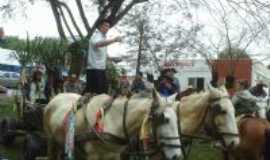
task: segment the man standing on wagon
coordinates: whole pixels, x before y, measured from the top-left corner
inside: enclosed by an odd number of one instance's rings
[[[110,28],[112,26],[111,25],[110,21],[106,20],[102,20],[99,24],[98,28],[94,33],[90,40],[89,41],[89,45],[87,62],[86,79],[86,87],[83,93],[83,94],[89,92],[98,94],[107,93],[108,87],[105,71],[106,70],[107,52],[107,46],[116,42],[120,42],[122,38],[118,37],[117,37],[109,39],[106,38],[106,34]]]

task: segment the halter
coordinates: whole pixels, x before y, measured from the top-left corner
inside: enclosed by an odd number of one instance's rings
[[[210,100],[210,104],[208,108],[207,106],[206,112],[202,121],[202,124],[206,119],[208,114],[209,114],[210,120],[210,125],[206,125],[205,129],[208,135],[213,137],[218,140],[220,140],[223,146],[227,149],[231,146],[227,146],[225,142],[224,136],[230,136],[237,137],[240,135],[236,133],[224,132],[220,132],[216,123],[215,122],[215,117],[220,114],[223,114],[223,112],[217,109],[216,108],[218,107],[214,107],[215,103],[216,103],[222,99],[228,99],[231,97],[227,96],[225,96],[216,98]]]
[[[128,134],[126,119],[127,119],[129,99],[128,98],[124,104],[123,119],[122,123],[123,125],[123,130],[125,138],[120,137],[106,132],[100,133],[97,132],[94,127],[90,127],[90,132],[89,132],[82,134],[76,136],[76,142],[78,143],[83,141],[92,140],[98,140],[104,144],[109,143],[113,143],[119,145],[125,145],[129,143],[130,137],[129,132]],[[157,141],[160,139],[178,139],[181,137],[158,137],[157,134],[157,127],[164,124],[168,122],[161,118],[160,114],[156,113],[156,109],[158,108],[158,104],[157,102],[153,100],[149,115],[151,121],[153,133],[154,140],[156,145],[155,151],[151,153],[146,151],[135,153],[137,155],[150,156],[161,151],[161,149],[165,147],[176,148],[180,148],[181,146],[182,145],[166,144],[162,143],[162,144]],[[85,105],[82,109],[84,110],[84,118],[88,125],[89,125],[89,123],[86,117],[86,108]]]
[[[151,122],[152,134],[155,146],[156,147],[151,147],[154,148],[154,151],[150,152],[144,151],[144,156],[150,156],[150,157],[160,152],[161,152],[164,157],[164,151],[163,153],[162,148],[180,148],[183,146],[181,145],[171,144],[161,143],[158,141],[162,139],[165,140],[171,140],[180,139],[180,137],[175,137],[163,136],[161,137],[157,135],[157,128],[161,125],[163,125],[169,122],[164,118],[163,113],[161,114],[157,113],[156,111],[159,106],[159,104],[155,101],[153,101],[152,104],[149,115],[150,117]]]
[[[231,136],[236,136],[238,137],[239,135],[235,133],[223,132],[219,132],[216,124],[214,121],[214,117],[215,119],[216,115],[212,115],[214,116],[211,116],[211,127],[210,127],[206,129],[210,129],[211,132],[209,132],[209,130],[206,131],[208,136],[211,136],[218,140],[221,140],[222,145],[226,148],[228,148],[223,137],[224,135]],[[183,142],[182,137],[186,137],[192,139],[201,139],[205,140],[210,141],[213,139],[208,137],[202,136],[193,135],[183,134],[181,131],[180,112],[180,103],[178,104],[176,112],[177,112],[178,124],[178,129],[180,137],[180,141]],[[216,102],[221,100],[222,99],[229,99],[229,96],[222,96],[224,97],[213,98],[215,99],[210,99],[210,105],[208,105],[201,121],[198,126],[200,126],[197,128],[201,128],[204,124],[206,120],[209,111],[213,110],[212,107],[213,107],[213,103],[217,103]],[[187,158],[190,151],[191,150],[187,150],[187,151],[183,148],[186,147],[182,145],[181,148],[182,152],[184,156],[184,159],[188,159]],[[212,132],[213,131],[215,132]]]
[[[143,146],[143,152],[128,153],[131,155],[147,156],[151,156],[150,157],[160,152],[164,155],[162,148],[166,147],[169,148],[181,148],[181,145],[169,144],[164,143],[160,143],[159,140],[164,139],[168,139],[166,140],[173,139],[178,139],[181,137],[159,137],[157,134],[157,128],[161,125],[168,123],[168,121],[162,116],[163,114],[164,113],[160,114],[156,112],[157,108],[159,107],[157,102],[153,100],[152,103],[150,110],[149,117],[149,118],[151,122],[152,135],[154,142],[155,146],[150,148],[155,150],[151,151],[147,150],[145,150],[145,146]],[[130,139],[130,137],[128,134],[126,126],[126,122],[128,101],[127,100],[124,107],[123,122],[123,128],[126,139]]]

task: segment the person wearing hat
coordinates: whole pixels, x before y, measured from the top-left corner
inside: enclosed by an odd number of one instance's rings
[[[161,73],[161,77],[159,79],[159,87],[158,89],[161,95],[166,97],[171,95],[175,93],[180,93],[180,85],[178,79],[174,77],[176,70],[173,68],[165,68]]]
[[[268,87],[267,86],[263,81],[259,80],[256,85],[257,86],[252,87],[250,90],[251,94],[257,97],[261,97],[264,98],[268,95],[267,94],[264,89],[264,87]]]
[[[37,68],[33,70],[32,75],[30,82],[29,95],[28,93],[29,97],[28,96],[30,103],[34,104],[35,103],[46,103],[46,98],[44,92],[45,87],[45,83],[43,77],[44,72],[42,68],[38,67]]]
[[[140,72],[135,76],[135,78],[132,83],[131,88],[131,92],[133,92],[137,93],[142,91],[146,89],[145,82],[143,80],[143,74],[144,73]]]
[[[239,80],[236,85],[236,92],[232,98],[232,102],[235,108],[236,115],[246,114],[250,114],[254,115],[259,109],[256,103],[258,100],[258,98],[251,94],[250,90],[249,89],[250,86],[248,81],[246,80]]]
[[[122,74],[119,78],[119,90],[122,96],[123,95],[128,95],[129,93],[130,83],[128,79],[126,71],[123,69],[122,68],[121,74]]]
[[[76,74],[71,74],[68,78],[66,82],[64,84],[64,92],[73,93],[81,94],[82,90],[82,87],[78,77],[77,78]]]

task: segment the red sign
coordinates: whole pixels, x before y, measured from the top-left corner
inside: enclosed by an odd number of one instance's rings
[[[181,67],[179,68],[188,67],[192,67],[194,64],[192,60],[170,60],[172,61],[168,61],[163,64],[164,67],[171,67],[176,68],[177,66],[177,68]]]

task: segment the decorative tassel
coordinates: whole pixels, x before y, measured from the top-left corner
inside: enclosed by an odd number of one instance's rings
[[[96,113],[96,118],[95,129],[97,133],[102,133],[104,130],[104,125],[102,121],[103,117],[103,110],[101,109],[97,112]]]

